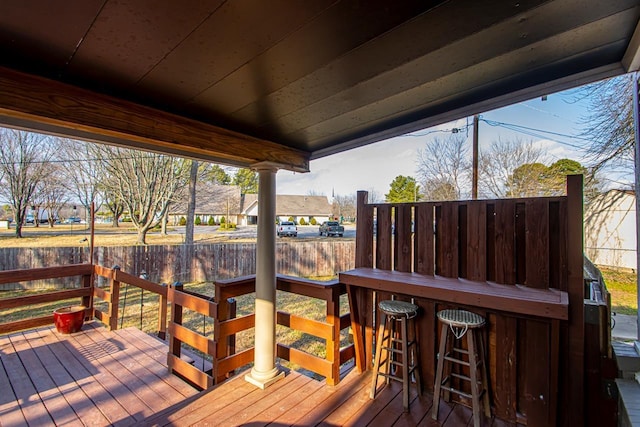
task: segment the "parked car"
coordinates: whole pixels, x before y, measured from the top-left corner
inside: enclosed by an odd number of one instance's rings
[[[294,222],[288,221],[282,221],[277,227],[277,236],[279,237],[286,236],[297,237],[297,227]]]
[[[74,216],[67,218],[64,222],[65,224],[80,223],[82,221],[80,217],[72,217]]]
[[[323,234],[328,237],[332,235],[342,237],[344,233],[344,227],[340,225],[338,221],[324,221],[319,228],[319,235],[322,236]]]

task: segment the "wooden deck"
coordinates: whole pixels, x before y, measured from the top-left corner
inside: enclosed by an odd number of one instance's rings
[[[89,322],[80,334],[58,335],[52,327],[0,337],[0,426],[7,427],[30,425],[172,425],[179,426],[188,425],[313,426],[392,426],[464,426],[472,423],[470,409],[460,405],[441,403],[438,423],[431,420],[432,396],[429,392],[418,398],[412,386],[411,413],[402,413],[401,385],[394,382],[379,392],[375,400],[369,399],[370,375],[350,371],[337,386],[330,386],[297,372],[289,371],[285,378],[265,390],[260,390],[245,382],[242,375],[216,387],[200,393],[176,377],[167,373],[166,363],[167,345],[133,328],[110,332],[95,322]],[[485,420],[486,426],[503,426],[499,420]]]
[[[24,426],[67,425],[73,426],[130,425],[137,423],[190,396],[196,395],[198,391],[178,378],[169,374],[166,365],[167,346],[160,341],[134,328],[110,332],[96,322],[88,322],[80,333],[69,335],[58,334],[53,326],[0,337],[0,425],[4,427]]]

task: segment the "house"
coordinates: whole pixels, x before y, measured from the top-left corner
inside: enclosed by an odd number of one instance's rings
[[[241,194],[240,186],[230,185],[216,185],[200,184],[197,189],[195,217],[199,217],[202,223],[206,225],[211,217],[218,225],[222,220],[240,225],[256,225],[259,210],[257,194]],[[328,220],[331,216],[331,207],[326,196],[284,195],[276,195],[276,216],[275,221],[293,219],[298,225],[302,222],[311,223],[313,218],[319,223]],[[169,215],[169,221],[175,225],[179,224],[182,217],[186,218],[187,202],[182,202],[172,206]]]
[[[203,224],[207,224],[210,218],[218,225],[224,218],[224,222],[239,224],[239,215],[242,209],[242,197],[240,187],[235,185],[214,185],[201,183],[197,185],[196,194],[195,218],[199,217]],[[170,206],[169,222],[175,225],[180,223],[181,218],[186,218],[187,214],[187,205],[189,204],[185,201]]]
[[[297,224],[306,223],[312,223],[315,218],[317,224],[330,219],[332,208],[326,196],[294,195],[276,195],[276,221],[283,221],[292,218]],[[259,210],[257,194],[247,194],[243,196],[243,209],[241,215],[243,225],[252,224],[257,224],[257,219]]]
[[[587,208],[585,212],[585,252],[594,264],[635,269],[637,264],[636,253],[636,212],[635,195],[633,191],[613,189],[596,198]]]

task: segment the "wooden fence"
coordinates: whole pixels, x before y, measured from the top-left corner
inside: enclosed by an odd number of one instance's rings
[[[117,265],[123,270],[138,276],[143,270],[148,273],[150,282],[165,283],[223,280],[255,273],[256,257],[256,243],[221,243],[219,244],[195,245],[191,248],[183,245],[170,245],[115,247],[95,247],[94,264],[111,267]],[[277,270],[279,274],[303,277],[318,277],[335,276],[338,272],[354,268],[355,244],[354,240],[330,239],[325,241],[308,242],[295,240],[277,243]],[[57,265],[79,264],[88,262],[88,248],[68,247],[66,248],[0,248],[0,269],[5,270],[27,270]],[[5,283],[0,285],[0,290],[43,288],[52,286],[70,288],[75,288],[80,285],[76,278]],[[99,278],[98,285],[103,285],[103,279]]]
[[[569,301],[569,320],[562,323],[559,329],[542,313],[537,316],[518,316],[496,309],[465,308],[478,312],[487,318],[489,339],[490,393],[495,416],[511,423],[526,423],[530,425],[582,425],[585,405],[584,302],[582,222],[582,176],[569,177],[567,196],[545,198],[380,204],[368,204],[366,192],[358,192],[356,267],[390,270],[428,277],[465,278],[470,284],[492,282],[541,290],[550,289],[567,292]],[[423,384],[433,384],[437,357],[438,332],[436,313],[440,310],[456,306],[425,297],[415,299],[422,312],[420,322],[420,348]],[[373,346],[371,330],[376,327],[372,294],[371,289],[367,295],[359,295],[358,305],[366,308],[360,323],[365,326],[365,352],[370,362]],[[390,297],[378,292],[377,299]]]

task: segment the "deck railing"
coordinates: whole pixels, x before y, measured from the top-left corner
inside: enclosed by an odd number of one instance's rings
[[[34,306],[38,304],[69,300],[80,298],[81,304],[88,308],[92,307],[92,282],[93,266],[89,264],[78,264],[74,265],[50,267],[27,270],[0,271],[0,284],[57,278],[79,277],[80,285],[77,289],[70,289],[17,297],[0,299],[0,311],[13,308]],[[0,333],[4,333],[46,325],[54,323],[53,312],[47,314],[14,321],[0,323]],[[87,315],[91,316],[91,311],[87,309]]]
[[[340,296],[346,293],[344,286],[336,281],[321,282],[286,276],[278,275],[276,280],[278,290],[322,300],[326,303],[325,321],[319,321],[280,311],[277,312],[277,324],[325,340],[325,357],[323,358],[281,343],[277,343],[277,356],[326,378],[327,384],[336,385],[340,378],[340,366],[353,357],[354,353],[353,343],[340,348],[340,335],[342,330],[350,326],[349,312],[340,314]],[[216,300],[219,312],[228,312],[228,300],[255,292],[255,275],[241,278],[216,282]],[[219,332],[217,342],[224,347],[220,350],[226,349],[226,340],[242,330],[247,330],[255,326],[254,314],[233,320],[227,316],[220,316],[215,328]],[[232,357],[218,361],[218,376],[227,374],[231,370],[243,365],[231,362]],[[252,360],[253,352],[250,358],[243,358],[244,363]]]
[[[132,286],[157,295],[159,299],[157,311],[157,335],[163,339],[170,335],[168,362],[169,368],[204,389],[233,375],[235,370],[252,362],[254,356],[253,347],[237,352],[235,344],[237,334],[255,327],[255,317],[253,313],[236,318],[235,298],[255,292],[255,275],[215,282],[215,296],[212,301],[210,297],[185,290],[179,283],[168,286],[154,283],[143,278],[121,271],[117,266],[112,268],[87,264],[0,272],[0,283],[80,276],[82,288],[48,292],[30,296],[0,299],[0,310],[79,298],[87,310],[87,318],[96,318],[113,330],[121,327],[124,311],[120,304],[123,286]],[[353,343],[340,348],[340,332],[350,326],[349,312],[340,314],[340,296],[346,293],[344,286],[335,281],[321,282],[280,275],[276,278],[278,290],[318,299],[326,303],[324,320],[315,320],[282,311],[277,311],[277,324],[318,338],[325,341],[325,357],[320,357],[282,343],[277,343],[277,356],[326,378],[328,384],[336,385],[340,378],[340,366],[354,356]],[[53,323],[53,313],[11,322],[0,323],[0,333],[7,333]],[[183,322],[183,309],[199,314],[213,321],[213,339],[189,328]],[[182,344],[187,344],[211,358],[212,369],[199,368],[181,359]],[[100,287],[94,285],[98,278],[107,285]],[[100,300],[107,304],[107,310],[100,308]],[[167,316],[171,305],[171,319]]]

